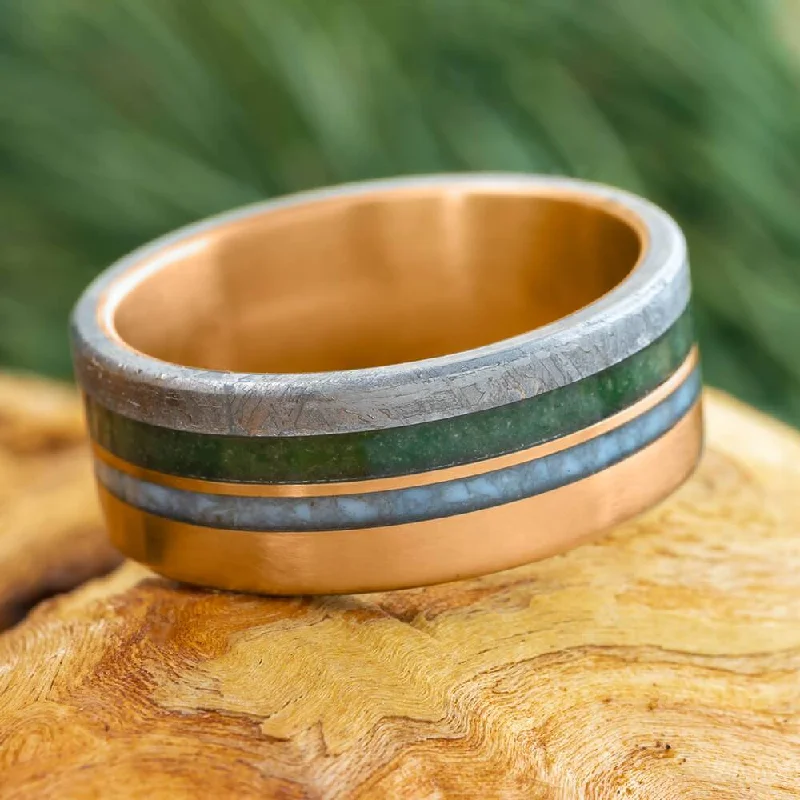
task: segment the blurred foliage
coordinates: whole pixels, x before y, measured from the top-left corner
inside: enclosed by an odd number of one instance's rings
[[[620,185],[649,196],[675,214],[689,238],[707,379],[797,422],[800,418],[800,69],[780,39],[775,3],[764,0],[491,0],[129,0],[4,0],[0,16],[0,362],[54,374],[70,373],[65,331],[69,307],[90,278],[112,260],[146,240],[199,217],[286,191],[358,178],[443,170],[515,170],[565,173]]]

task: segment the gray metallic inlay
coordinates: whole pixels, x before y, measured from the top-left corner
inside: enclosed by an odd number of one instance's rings
[[[411,488],[349,495],[290,498],[261,498],[215,495],[168,488],[131,477],[100,462],[95,463],[99,480],[117,497],[141,510],[175,520],[209,527],[256,531],[315,531],[368,528],[421,521],[477,511],[543,493],[592,475],[629,457],[667,432],[685,415],[698,398],[701,387],[700,369],[696,368],[681,386],[655,407],[615,429],[571,448],[519,465],[463,479]]]
[[[565,178],[490,174],[486,175],[448,175],[370,182],[298,195],[245,208],[193,225],[136,251],[99,277],[82,297],[73,316],[72,334],[77,375],[85,390],[107,408],[142,422],[201,433],[241,436],[295,436],[371,430],[428,422],[500,406],[559,388],[618,363],[660,337],[682,313],[689,301],[690,289],[685,243],[679,228],[666,213],[641,198],[613,188]],[[381,190],[400,190],[424,186],[512,189],[580,193],[638,216],[648,232],[649,244],[638,267],[619,286],[586,308],[544,327],[498,343],[444,357],[372,369],[308,374],[251,374],[198,370],[160,361],[126,347],[105,333],[98,322],[98,307],[111,284],[152,254],[230,222],[303,203]]]

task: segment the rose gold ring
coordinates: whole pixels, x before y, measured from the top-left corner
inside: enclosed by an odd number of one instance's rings
[[[699,367],[689,308],[690,284],[684,239],[672,219],[647,201],[615,189],[568,179],[505,174],[402,179],[353,185],[267,202],[200,223],[142,248],[109,269],[87,289],[73,315],[74,364],[85,394],[99,489],[112,540],[123,552],[173,579],[221,588],[285,594],[368,591],[427,584],[499,570],[562,551],[648,508],[674,490],[693,470],[702,446]]]

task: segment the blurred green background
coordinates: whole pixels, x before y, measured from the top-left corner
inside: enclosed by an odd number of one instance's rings
[[[800,422],[800,64],[794,40],[795,6],[763,0],[276,0],[3,0],[0,14],[0,364],[65,377],[71,374],[65,327],[70,307],[85,284],[112,260],[154,236],[216,211],[289,191],[353,179],[444,170],[516,170],[570,174],[623,186],[654,199],[679,219],[689,240],[707,380],[796,423]]]

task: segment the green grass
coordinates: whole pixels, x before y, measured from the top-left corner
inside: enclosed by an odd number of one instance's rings
[[[90,278],[116,257],[158,234],[225,208],[297,189],[352,179],[443,170],[517,170],[564,173],[617,184],[652,197],[677,217],[689,240],[707,379],[795,422],[800,420],[800,70],[779,40],[775,4],[766,0],[597,0],[372,0],[105,0],[5,0],[0,10],[0,363],[62,376],[70,373],[65,329],[69,308]]]

